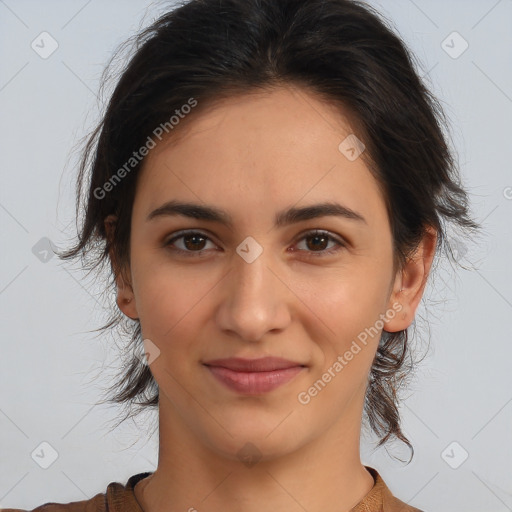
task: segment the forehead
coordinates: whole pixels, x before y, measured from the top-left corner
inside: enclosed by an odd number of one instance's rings
[[[203,102],[199,99],[196,106],[186,115],[181,115],[179,120],[174,116],[178,122],[167,135],[163,133],[163,139],[145,160],[152,160],[162,152],[178,145],[186,139],[190,142],[195,139],[218,137],[224,139],[238,135],[243,136],[245,132],[262,135],[266,132],[269,136],[280,130],[282,143],[290,142],[285,136],[293,131],[306,130],[309,137],[302,142],[318,134],[332,133],[337,137],[344,134],[355,133],[361,138],[361,127],[356,115],[347,107],[324,99],[312,90],[290,84],[278,86],[255,90],[245,93],[238,92],[232,96],[223,96]],[[234,134],[229,132],[232,127],[236,128]],[[246,137],[245,144],[251,144]]]
[[[340,143],[354,136],[354,117],[338,105],[330,104],[309,91],[293,87],[283,87],[223,99],[204,106],[199,103],[195,110],[181,121],[175,132],[169,133],[146,157],[138,182],[137,198],[144,206],[146,212],[177,195],[179,198],[221,204],[225,209],[248,208],[268,209],[273,202],[277,208],[303,199],[305,203],[321,200],[360,202],[365,198],[375,202],[381,200],[379,187],[362,158],[350,159],[340,148]]]

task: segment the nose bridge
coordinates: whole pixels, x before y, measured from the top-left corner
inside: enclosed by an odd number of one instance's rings
[[[263,251],[253,260],[237,253],[233,257],[232,267],[227,277],[226,291],[219,309],[217,320],[221,329],[235,332],[243,339],[247,341],[259,341],[268,331],[284,328],[289,320],[289,315],[283,285],[271,269],[270,251]],[[246,248],[242,242],[238,250]]]
[[[272,263],[270,249],[266,248],[264,252],[263,249],[253,260],[247,259],[243,256],[234,257],[233,267],[235,283],[239,283],[234,290],[238,293],[240,301],[249,300],[254,305],[262,299],[266,298],[265,303],[272,296],[266,297],[269,291],[269,287],[275,288],[276,277],[270,269]],[[239,255],[244,249],[244,245],[241,244],[239,248]],[[249,243],[250,251],[254,250]],[[248,244],[244,244],[246,249]]]

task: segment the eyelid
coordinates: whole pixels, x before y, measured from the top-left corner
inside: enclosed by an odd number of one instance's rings
[[[329,256],[347,248],[349,244],[343,237],[327,230],[317,228],[307,229],[297,235],[293,244],[295,245],[309,236],[324,236],[337,245],[323,251],[306,251],[293,249],[292,252],[306,252],[308,256],[316,257]],[[208,233],[198,229],[186,229],[175,232],[168,238],[166,238],[162,244],[164,248],[171,246],[172,243],[188,235],[200,235],[209,241],[217,245],[216,243]],[[191,251],[175,248],[170,249],[178,253],[185,254],[188,256],[197,257],[201,256],[208,249],[202,249],[198,251]]]

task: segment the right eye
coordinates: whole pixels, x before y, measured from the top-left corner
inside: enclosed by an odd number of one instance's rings
[[[205,250],[203,245],[209,241],[213,244],[207,235],[197,231],[185,231],[177,234],[164,243],[164,247],[169,247],[171,250],[187,256],[202,256]],[[176,242],[180,240],[179,244],[182,247],[176,247]]]

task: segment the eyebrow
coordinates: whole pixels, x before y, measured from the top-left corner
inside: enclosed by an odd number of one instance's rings
[[[324,216],[335,216],[366,223],[366,219],[359,213],[343,205],[333,202],[327,202],[298,208],[294,207],[283,210],[277,213],[274,220],[275,227],[280,227]],[[168,216],[183,216],[195,219],[216,222],[231,228],[233,227],[233,221],[231,216],[225,211],[213,206],[205,205],[194,203],[172,200],[165,203],[151,212],[147,217],[146,221],[150,221],[156,218]]]

